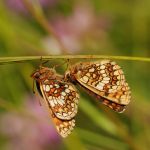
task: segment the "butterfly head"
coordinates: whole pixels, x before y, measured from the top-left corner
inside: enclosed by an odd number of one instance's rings
[[[76,84],[75,73],[75,72],[74,68],[70,68],[72,69],[66,71],[65,73],[64,80],[68,82],[72,82],[72,83]]]
[[[74,65],[69,68],[65,73],[65,78],[64,76],[65,81],[68,81],[73,83],[76,84],[76,77],[75,77],[78,73],[79,71],[80,73],[80,69],[81,71],[83,67],[82,63],[78,63]]]
[[[53,78],[55,74],[55,70],[54,70],[50,68],[44,67],[40,67],[40,68],[36,70],[36,71],[32,73],[31,77],[37,81],[40,81],[38,82],[43,81],[48,78]]]

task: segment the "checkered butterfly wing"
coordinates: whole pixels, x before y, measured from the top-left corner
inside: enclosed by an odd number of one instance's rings
[[[37,71],[38,73],[42,72],[41,78],[42,76],[43,78],[42,79],[40,78],[36,79],[36,82],[37,88],[44,99],[45,104],[46,104],[50,111],[53,121],[56,126],[58,133],[63,137],[65,137],[69,135],[73,129],[75,125],[75,121],[74,118],[77,113],[79,96],[75,88],[72,84],[67,82],[63,82],[62,79],[58,78],[56,74],[51,74],[52,72],[53,71],[48,68],[43,68],[45,69],[43,72],[41,70]]]
[[[73,74],[78,83],[84,88],[85,88],[93,95],[100,99],[102,102],[103,103],[114,110],[118,112],[122,112],[125,108],[125,107],[129,102],[131,98],[131,94],[130,89],[127,82],[126,82],[124,74],[120,66],[119,66],[113,61],[108,60],[104,60],[100,62],[96,62],[77,64],[75,67],[76,73]]]
[[[75,89],[73,85],[69,83],[60,81],[58,80],[45,80],[45,81],[41,83],[40,87],[43,94],[51,108],[56,117],[63,120],[69,120],[73,118],[77,114],[78,102],[79,96]]]

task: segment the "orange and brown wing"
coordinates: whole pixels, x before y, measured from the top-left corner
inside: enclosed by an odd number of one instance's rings
[[[75,124],[75,119],[67,120],[63,120],[59,119],[56,117],[52,117],[52,119],[55,125],[58,132],[61,136],[65,138],[66,137],[71,133],[74,128]]]
[[[78,110],[78,106],[79,96],[75,88],[71,83],[59,81],[60,80],[48,80],[41,84],[41,90],[44,92],[42,92],[51,108],[56,117],[63,120],[69,120],[76,116]]]
[[[76,90],[72,84],[64,82],[57,80],[46,80],[40,84],[40,89],[46,104],[49,108],[51,112],[52,119],[54,123],[59,134],[63,137],[67,137],[72,131],[75,125],[75,120],[74,118],[77,113],[78,108],[78,104],[79,96]]]
[[[78,66],[75,68],[80,68],[74,76],[79,83],[83,87],[87,89],[88,89],[94,93],[95,93],[103,98],[115,103],[115,104],[119,104],[122,106],[126,105],[130,102],[131,96],[130,88],[129,87],[127,82],[126,82],[124,74],[120,66],[119,66],[113,61],[108,60],[104,60],[100,62],[84,63],[82,63],[82,66]]]

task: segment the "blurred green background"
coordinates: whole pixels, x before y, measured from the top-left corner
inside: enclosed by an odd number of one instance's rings
[[[32,92],[32,80],[29,75],[40,65],[40,61],[34,61],[5,64],[0,64],[0,150],[150,150],[150,104],[149,100],[150,96],[150,68],[148,62],[129,61],[121,60],[116,62],[123,68],[128,82],[132,90],[132,100],[127,109],[123,114],[118,114],[100,104],[92,98],[87,95],[82,89],[78,88],[81,96],[79,106],[79,111],[76,120],[76,127],[70,136],[65,139],[60,138],[56,132],[52,124],[48,115],[39,103],[39,95]],[[25,56],[40,55],[83,54],[116,55],[129,56],[135,56],[150,57],[150,0],[108,0],[104,1],[98,0],[0,0],[0,56]],[[64,61],[52,60],[47,65],[52,68],[54,64],[58,64]],[[67,67],[64,66],[57,68],[57,72],[63,73]]]

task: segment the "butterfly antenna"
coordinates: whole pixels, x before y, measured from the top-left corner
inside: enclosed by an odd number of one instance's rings
[[[39,65],[41,69],[42,67],[42,66],[48,62],[49,62],[49,60],[43,61],[43,59],[41,55],[40,61],[40,65]]]
[[[70,59],[68,59],[64,61],[65,62],[61,64],[57,64],[53,66],[53,70],[54,69],[58,67],[62,66],[67,63],[67,67],[68,67],[68,63],[69,61],[68,60]]]
[[[69,70],[71,66],[70,63],[70,59],[67,59],[67,70]]]

